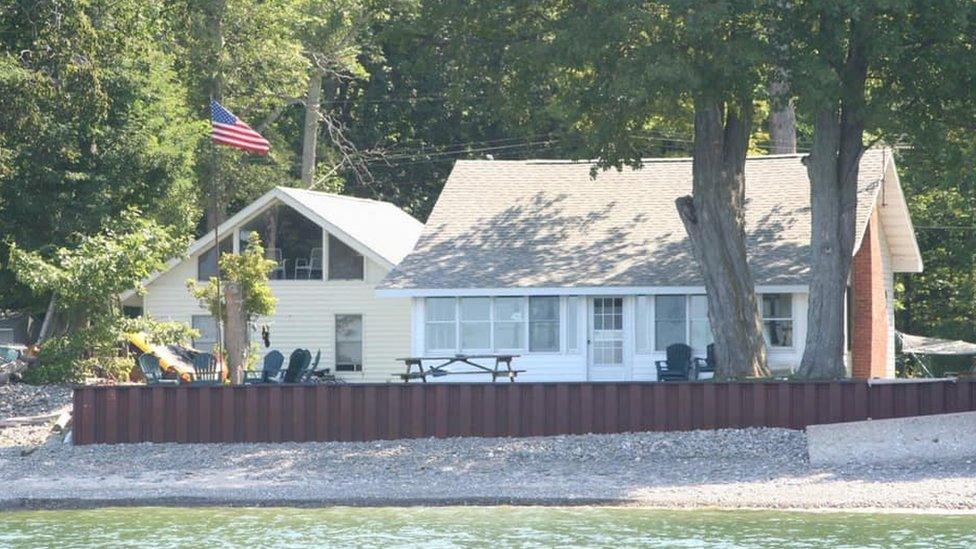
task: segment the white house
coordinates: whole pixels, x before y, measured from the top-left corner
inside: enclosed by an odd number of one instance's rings
[[[591,163],[560,161],[459,161],[450,176],[414,250],[382,281],[377,292],[382,297],[412,300],[411,352],[416,356],[495,352],[519,352],[520,381],[581,380],[654,380],[656,362],[670,343],[687,342],[700,357],[711,340],[704,287],[685,232],[675,208],[675,198],[691,193],[691,159],[651,159],[642,168],[605,171],[593,178]],[[797,367],[805,342],[810,248],[810,186],[802,155],[751,156],[747,161],[747,251],[759,293],[771,368],[783,372]],[[855,377],[893,377],[894,369],[893,272],[919,272],[923,266],[891,152],[877,148],[864,153],[860,169],[857,213],[857,243],[849,293],[849,340],[854,342],[849,362]]]
[[[386,381],[394,368],[395,359],[410,353],[411,299],[378,299],[374,288],[415,245],[423,224],[389,203],[279,186],[262,196],[220,225],[221,250],[237,252],[247,246],[247,235],[256,230],[267,247],[273,249],[278,262],[270,286],[278,301],[275,315],[257,322],[270,328],[270,348],[261,347],[263,352],[276,348],[287,356],[294,348],[307,348],[314,354],[321,352],[320,368],[326,367],[351,381]],[[170,260],[167,269],[145,280],[145,296],[130,292],[122,297],[125,305],[139,308],[156,319],[182,321],[200,330],[204,336],[193,344],[202,350],[214,347],[216,336],[214,319],[188,294],[186,280],[206,280],[215,273],[214,234],[210,233],[191,244],[186,258]],[[260,333],[254,333],[251,340],[260,343]]]

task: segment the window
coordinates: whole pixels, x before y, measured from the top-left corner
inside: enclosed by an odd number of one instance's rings
[[[341,241],[333,235],[329,235],[328,242],[328,280],[363,280],[364,276],[364,261],[363,256]]]
[[[5,328],[0,328],[0,344],[10,344],[14,343],[14,336],[13,329]]]
[[[207,281],[211,278],[217,276],[217,260],[214,252],[214,248],[212,246],[198,256],[198,269],[197,280],[202,281]],[[232,239],[229,237],[220,241],[220,251],[221,255],[233,252],[233,246]]]
[[[471,298],[461,298],[460,302],[461,320],[461,349],[466,350],[488,350],[492,349],[491,340],[491,299],[486,297],[473,297]]]
[[[792,294],[762,294],[761,299],[761,309],[763,321],[763,330],[767,345],[771,347],[793,347]]]
[[[567,352],[578,352],[579,348],[578,323],[579,297],[570,297],[567,299],[566,316],[566,330]]]
[[[705,350],[709,344],[713,342],[713,338],[708,317],[708,305],[707,296],[703,295],[691,295],[688,299],[690,346],[694,349],[699,350]]]
[[[213,316],[209,315],[193,315],[191,321],[192,328],[196,330],[200,333],[200,337],[193,340],[192,344],[196,349],[207,352],[211,352],[216,348],[218,341],[217,325]]]
[[[340,372],[361,372],[363,367],[363,321],[361,315],[335,315],[335,371]]]
[[[426,303],[426,323],[425,327],[426,339],[426,349],[435,351],[440,350],[456,350],[456,298],[427,298]]]
[[[495,349],[516,350],[524,348],[524,337],[526,316],[525,311],[525,300],[520,297],[502,297],[494,299],[494,308],[495,318],[494,323]]]
[[[529,352],[559,352],[559,297],[529,297]]]
[[[665,351],[669,345],[677,343],[687,343],[686,320],[686,295],[660,295],[655,297],[655,348],[659,351]]]

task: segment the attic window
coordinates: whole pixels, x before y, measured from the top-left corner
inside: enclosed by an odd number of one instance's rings
[[[363,256],[341,241],[333,235],[329,235],[328,244],[328,280],[364,280],[364,261]]]

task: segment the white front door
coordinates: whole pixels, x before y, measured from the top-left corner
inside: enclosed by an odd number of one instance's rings
[[[589,330],[589,380],[625,380],[624,329],[623,297],[595,297],[590,299]]]

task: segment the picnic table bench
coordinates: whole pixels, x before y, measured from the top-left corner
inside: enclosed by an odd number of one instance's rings
[[[507,354],[491,354],[473,355],[458,354],[451,356],[413,357],[397,358],[406,365],[406,373],[398,376],[406,383],[413,379],[420,379],[426,383],[428,376],[437,377],[449,375],[489,374],[493,383],[499,377],[508,377],[511,382],[515,382],[515,376],[525,370],[516,370],[512,369],[511,361],[521,355]],[[447,370],[446,368],[454,364],[465,364],[474,368],[474,370],[458,371]],[[473,361],[480,359],[494,360],[494,367],[486,366]],[[435,365],[424,366],[425,361],[437,361]],[[418,371],[412,371],[415,366]]]

